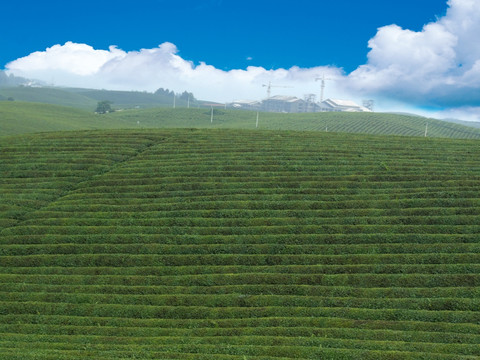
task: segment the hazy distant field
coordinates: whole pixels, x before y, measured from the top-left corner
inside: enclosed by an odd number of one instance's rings
[[[135,108],[137,107],[146,108],[168,106],[173,106],[173,96],[168,96],[136,91],[117,91],[71,88],[45,87],[33,87],[20,86],[16,87],[0,87],[0,99],[5,99],[12,98],[16,101],[29,102],[35,102],[56,105],[72,107],[92,112],[96,109],[97,102],[106,100],[112,102],[114,109]],[[177,105],[187,107],[187,102],[181,99],[176,99]],[[192,105],[196,102],[192,101]]]
[[[480,149],[477,141],[306,132],[216,129],[149,130],[66,132],[5,137],[0,140],[0,284],[0,352],[2,359],[375,359],[472,359],[480,357],[480,234]]]
[[[104,115],[100,115],[78,109],[44,104],[0,101],[0,135],[10,135],[35,132],[69,130],[167,128],[221,128],[263,130],[286,130],[332,132],[359,133],[385,135],[395,135],[424,137],[426,125],[428,121],[428,137],[438,137],[476,139],[480,139],[480,130],[452,123],[412,116],[376,113],[331,113],[295,114],[259,113],[258,129],[256,126],[257,112],[218,109],[214,109],[212,118],[210,109],[178,108],[131,109]]]

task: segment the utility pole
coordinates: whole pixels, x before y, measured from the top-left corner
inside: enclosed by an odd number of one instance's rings
[[[424,137],[427,137],[428,129],[428,121],[426,124]]]
[[[211,123],[213,123],[213,105],[211,108]]]
[[[259,118],[259,112],[257,112],[256,121],[256,128],[258,128]]]
[[[173,106],[174,110],[176,107],[176,96],[174,92]]]

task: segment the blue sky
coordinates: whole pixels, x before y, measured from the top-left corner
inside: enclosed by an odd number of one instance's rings
[[[42,80],[53,85],[153,91],[161,86],[178,92],[190,90],[199,98],[225,102],[247,98],[257,100],[266,97],[264,85],[269,82],[289,88],[275,88],[272,94],[303,96],[310,93],[319,94],[319,83],[314,80],[325,73],[328,79],[325,97],[352,99],[360,103],[362,99],[375,99],[378,111],[409,111],[437,117],[453,117],[480,121],[480,0],[418,0],[386,1],[372,0],[298,1],[250,0],[239,1],[217,0],[193,1],[140,0],[136,1],[51,1],[20,1],[3,3],[0,25],[0,67],[11,74]]]
[[[292,66],[309,67],[321,65],[334,65],[350,72],[365,61],[368,50],[367,41],[375,35],[378,27],[395,23],[405,28],[419,30],[426,23],[445,13],[447,6],[445,0],[404,0],[400,1],[356,0],[315,1],[307,0],[285,1],[278,0],[254,1],[250,0],[236,1],[231,0],[181,1],[170,0],[108,1],[75,0],[67,1],[18,1],[7,1],[1,5],[0,33],[7,35],[0,37],[0,66],[36,51],[41,51],[55,44],[63,44],[68,41],[88,44],[99,49],[106,49],[113,44],[126,51],[155,47],[164,42],[172,42],[179,48],[181,57],[197,62],[203,61],[221,69],[244,68],[249,65],[263,66],[267,69]]]

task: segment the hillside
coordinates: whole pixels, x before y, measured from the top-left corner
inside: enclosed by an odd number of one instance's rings
[[[480,139],[480,129],[473,128],[432,119],[402,115],[375,113],[334,113],[292,114],[260,113],[258,127],[256,129],[256,119],[257,113],[245,111],[214,109],[212,118],[210,109],[162,108],[125,110],[105,115],[100,115],[78,109],[41,104],[5,101],[0,101],[0,135],[10,135],[33,132],[52,131],[104,129],[178,128],[219,128],[265,130],[283,130],[358,133],[382,135],[424,136],[426,123],[428,121],[428,137],[438,137],[476,139]]]
[[[46,88],[21,86],[19,87],[14,87],[0,88],[0,96],[7,98],[12,98],[17,101],[24,102],[30,102],[50,104],[76,108],[78,108],[89,111],[94,111],[98,101],[73,92],[69,92],[58,88]]]
[[[480,128],[480,121],[465,121],[454,119],[445,119],[444,121],[458,124],[470,127],[479,128]]]
[[[480,224],[480,149],[477,141],[309,132],[212,129],[147,130],[48,133],[0,138],[0,284],[0,351],[3,359],[220,359],[224,360],[315,359],[472,359],[480,357]]]
[[[158,95],[151,93],[135,91],[120,91],[73,88],[41,87],[35,87],[20,86],[16,87],[0,87],[0,99],[12,98],[18,101],[43,103],[77,108],[88,111],[94,111],[99,101],[112,101],[114,109],[147,108],[167,106],[170,107],[173,105],[173,98],[169,96]],[[177,105],[187,107],[187,102],[177,98]]]
[[[66,89],[67,91],[71,91],[81,95],[92,99],[96,101],[105,101],[103,100],[111,101],[115,109],[129,109],[138,107],[142,108],[169,107],[173,107],[173,96],[165,96],[152,93],[135,91],[121,91],[103,90],[81,89]],[[176,104],[180,107],[187,107],[187,102],[177,97]]]
[[[13,101],[0,102],[0,136],[40,132],[75,130],[102,129],[129,127],[120,120],[111,120],[96,114],[78,109],[45,104],[34,103]]]
[[[259,113],[258,129],[277,130],[311,131],[355,133],[382,135],[424,136],[426,124],[428,122],[428,137],[435,137],[480,139],[480,130],[460,125],[433,119],[427,119],[422,117],[379,113],[359,113],[326,112],[322,113],[283,114],[275,113]],[[256,117],[257,113],[248,111],[214,109],[212,122],[211,109],[184,109],[157,108],[155,109],[147,109],[131,110],[109,114],[109,118],[121,120],[127,124],[136,124],[141,127],[184,128],[213,128],[256,129]]]

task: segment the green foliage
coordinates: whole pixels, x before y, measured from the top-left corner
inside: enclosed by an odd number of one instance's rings
[[[0,143],[0,352],[5,359],[279,359],[472,359],[480,357],[480,244],[479,149],[477,141],[312,132],[211,129],[149,129],[70,132],[2,137]],[[244,114],[222,110],[217,112],[219,124],[242,123]],[[135,111],[105,115],[105,122],[135,120]],[[161,113],[179,116],[167,121],[179,121],[190,113],[185,109]],[[209,121],[205,109],[191,112],[199,117],[186,121]]]
[[[175,94],[174,92],[168,89],[167,89],[160,88],[156,90],[154,94],[156,95],[163,96],[169,96],[173,98],[173,97]]]
[[[103,101],[99,101],[96,108],[95,112],[99,114],[104,114],[114,112],[114,111],[111,106],[112,102],[110,101],[105,100]]]
[[[197,100],[195,98],[195,97],[193,93],[190,93],[186,91],[185,91],[178,97],[182,100],[187,101],[191,101],[192,103]]]

